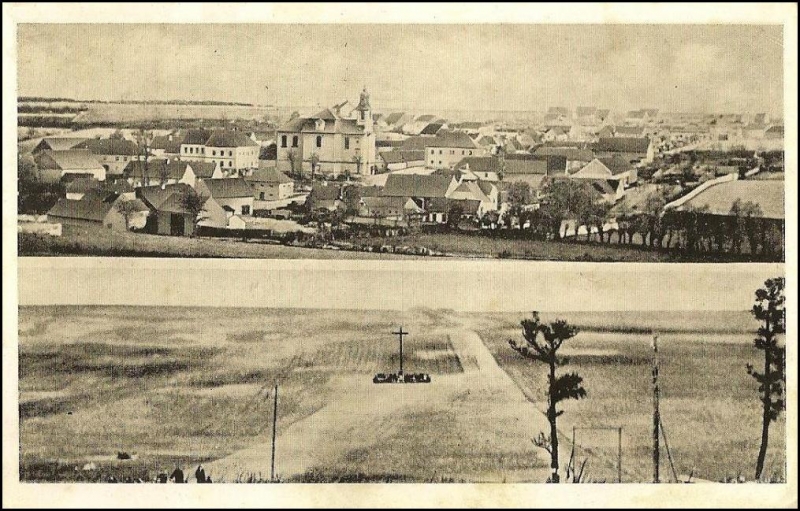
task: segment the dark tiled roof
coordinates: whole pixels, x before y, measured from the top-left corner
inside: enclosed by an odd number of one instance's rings
[[[644,126],[617,126],[614,132],[618,135],[637,135],[641,136],[644,132]]]
[[[247,182],[259,182],[271,184],[291,183],[294,181],[291,179],[282,172],[277,171],[277,170],[273,168],[271,169],[258,169],[253,171],[252,175],[244,177]]]
[[[207,141],[205,145],[209,147],[256,147],[259,145],[242,132],[230,130],[216,130]]]
[[[61,170],[77,170],[96,169],[98,170],[103,168],[95,156],[85,149],[71,149],[69,150],[45,151],[38,155],[37,164],[42,168],[53,168]]]
[[[548,161],[545,159],[510,159],[506,158],[505,165],[505,172],[507,175],[514,174],[539,174],[544,175],[548,174]]]
[[[441,129],[444,124],[440,123],[431,123],[426,126],[420,133],[420,135],[434,135]]]
[[[31,152],[36,153],[45,150],[66,150],[71,149],[85,140],[84,138],[66,137],[44,137]]]
[[[212,177],[214,172],[217,168],[217,164],[212,162],[196,161],[188,161],[187,163],[192,169],[196,177],[207,179]]]
[[[156,210],[180,213],[185,213],[189,212],[182,206],[182,197],[187,194],[193,191],[189,185],[182,183],[177,183],[164,186],[148,186],[142,187],[137,190],[137,196]]]
[[[612,155],[614,156],[603,158],[598,158],[598,160],[606,166],[614,175],[631,170],[633,167],[628,160],[618,155]]]
[[[594,158],[593,151],[586,149],[582,149],[571,147],[545,147],[537,148],[534,154],[538,156],[561,156],[571,161],[590,161]],[[622,141],[626,139],[618,139]]]
[[[387,115],[385,121],[386,119],[387,124],[391,125],[396,123],[402,119],[405,115],[405,113],[403,112],[397,112]]]
[[[187,131],[186,135],[182,141],[183,144],[196,145],[205,145],[211,135],[210,131],[199,129],[191,129]]]
[[[429,122],[434,121],[436,117],[434,115],[424,114],[426,115],[421,115],[414,120],[417,122]]]
[[[252,197],[253,193],[252,189],[243,178],[221,178],[219,179],[207,179],[202,182],[208,189],[212,197],[216,199],[247,197]]]
[[[92,177],[79,177],[70,182],[66,187],[66,193],[83,193],[87,192],[91,190],[100,188],[100,181]]]
[[[449,131],[440,131],[436,136],[425,139],[425,147],[466,148],[474,149],[477,147],[475,143],[466,133]]]
[[[312,200],[322,201],[323,200],[336,200],[340,199],[341,193],[341,187],[337,185],[330,185],[326,186],[320,185],[315,185],[312,190],[310,196]]]
[[[500,159],[494,156],[489,156],[487,157],[466,157],[464,158],[456,164],[455,169],[462,169],[468,167],[470,171],[485,172],[498,172],[500,169]]]
[[[647,153],[651,141],[647,138],[635,138],[613,137],[611,138],[600,138],[596,146],[596,151],[609,152],[640,153]]]
[[[436,175],[400,174],[390,174],[387,178],[382,195],[387,196],[414,197],[445,197],[452,179],[446,176]]]
[[[425,155],[424,154],[424,150],[394,150],[380,153],[380,156],[386,164],[418,162],[424,162]]]
[[[76,149],[87,149],[92,153],[98,155],[115,155],[136,156],[138,152],[136,144],[131,141],[123,139],[88,139],[75,146]]]

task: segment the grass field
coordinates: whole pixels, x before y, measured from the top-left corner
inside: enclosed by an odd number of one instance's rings
[[[557,316],[582,327],[582,331],[564,347],[564,353],[569,363],[561,370],[577,372],[583,376],[588,398],[564,404],[565,413],[559,420],[559,428],[565,439],[571,438],[573,426],[623,427],[623,479],[637,481],[650,480],[652,472],[651,449],[652,444],[651,329],[659,332],[660,387],[662,420],[677,473],[713,480],[740,475],[752,479],[760,438],[761,417],[756,382],[745,372],[745,363],[757,361],[760,354],[752,345],[756,323],[747,312],[714,312],[710,313],[647,313],[606,315],[598,313],[565,313]],[[520,315],[498,315],[479,332],[498,362],[543,411],[546,407],[544,394],[545,371],[516,355],[506,343],[510,338],[521,340]],[[591,476],[607,480],[616,479],[617,433],[612,431],[591,434],[579,429],[576,450],[578,459],[589,458],[587,466]],[[765,475],[785,476],[785,421],[783,417],[772,426]],[[662,454],[661,478],[667,480],[673,477],[665,450]],[[556,316],[551,314],[543,317],[552,321]]]
[[[518,314],[473,314],[426,310],[404,312],[152,307],[21,307],[19,324],[20,470],[24,480],[98,480],[106,473],[151,479],[156,473],[202,461],[217,481],[232,481],[268,470],[273,382],[280,383],[279,399],[277,469],[283,481],[544,481],[548,470],[546,456],[528,440],[546,425],[540,391],[543,371],[521,360],[506,346],[506,339],[517,334]],[[612,317],[590,312],[566,316],[585,329],[571,344],[570,365],[585,377],[589,398],[569,405],[559,423],[567,441],[573,425],[624,425],[624,480],[646,480],[649,475],[649,350],[645,331],[653,325],[662,327],[662,411],[677,471],[713,480],[740,472],[750,477],[758,440],[758,404],[754,385],[743,366],[757,357],[748,340],[752,325],[746,313],[681,314],[682,329],[664,329],[664,314],[618,314]],[[434,382],[424,385],[372,385],[371,374],[397,370],[397,339],[390,334],[401,323],[411,334],[405,344],[405,370],[431,373]],[[611,480],[615,476],[616,440],[597,436],[580,443],[579,456],[593,450],[588,470],[593,478]],[[783,421],[773,426],[767,470],[781,473],[783,460]],[[132,454],[132,460],[116,460],[118,451]],[[726,343],[712,336],[716,334],[734,339]],[[665,456],[662,474],[669,472]],[[89,462],[97,468],[81,470]]]
[[[245,243],[237,239],[186,238],[110,231],[97,227],[64,225],[62,237],[52,237],[24,234],[19,237],[19,253],[23,256],[56,256],[67,255],[166,257],[253,258],[372,259],[420,258],[425,256],[412,256],[388,253],[303,248],[260,243],[254,239]],[[496,257],[505,252],[507,257],[540,260],[581,261],[657,262],[671,260],[668,254],[617,246],[511,240],[471,235],[441,234],[424,234],[415,237],[373,238],[362,240],[366,245],[385,244],[400,246],[424,247],[456,257]]]
[[[133,257],[193,257],[216,258],[315,259],[380,259],[415,258],[415,256],[361,252],[353,252],[306,248],[260,243],[252,239],[245,243],[238,239],[217,239],[164,236],[126,232],[115,232],[96,227],[81,227],[69,225],[63,225],[62,237],[56,237],[33,235],[25,233],[20,235],[18,243],[20,256],[110,256]]]

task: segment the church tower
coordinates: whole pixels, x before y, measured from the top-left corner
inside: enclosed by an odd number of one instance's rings
[[[356,107],[357,119],[357,124],[363,127],[365,133],[372,133],[373,129],[373,121],[371,107],[369,101],[369,94],[365,86],[360,95],[360,100],[358,106]]]

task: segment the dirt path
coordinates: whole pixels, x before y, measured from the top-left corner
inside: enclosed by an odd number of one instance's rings
[[[449,409],[458,401],[458,410],[465,413],[464,421],[470,420],[469,415],[491,416],[492,431],[480,431],[477,436],[502,438],[509,448],[521,452],[531,451],[530,433],[547,427],[545,418],[526,398],[510,377],[501,369],[476,332],[470,330],[448,329],[447,333],[464,369],[463,373],[434,377],[432,383],[423,385],[376,385],[363,376],[337,378],[331,381],[338,398],[317,412],[279,432],[276,453],[276,472],[283,480],[302,474],[315,467],[324,467],[349,452],[359,449],[381,449],[381,442],[414,425],[405,423],[406,414]],[[243,475],[254,474],[269,478],[271,445],[269,435],[260,437],[253,446],[206,465],[206,471],[216,479],[231,482]],[[508,474],[492,474],[485,477],[502,481]],[[530,472],[517,477],[530,478]],[[468,401],[463,401],[466,392]]]

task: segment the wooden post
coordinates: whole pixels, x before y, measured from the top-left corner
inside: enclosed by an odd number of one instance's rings
[[[660,449],[659,445],[660,429],[659,395],[658,378],[658,335],[653,335],[653,354],[652,371],[653,393],[653,454],[653,483],[660,483],[659,473]]]
[[[622,432],[623,428],[619,426],[618,431],[618,482],[621,483],[622,481]]]
[[[271,462],[271,482],[275,482],[275,462],[276,440],[277,407],[278,397],[278,386],[277,383],[274,387],[273,419],[272,430],[272,439]]]

